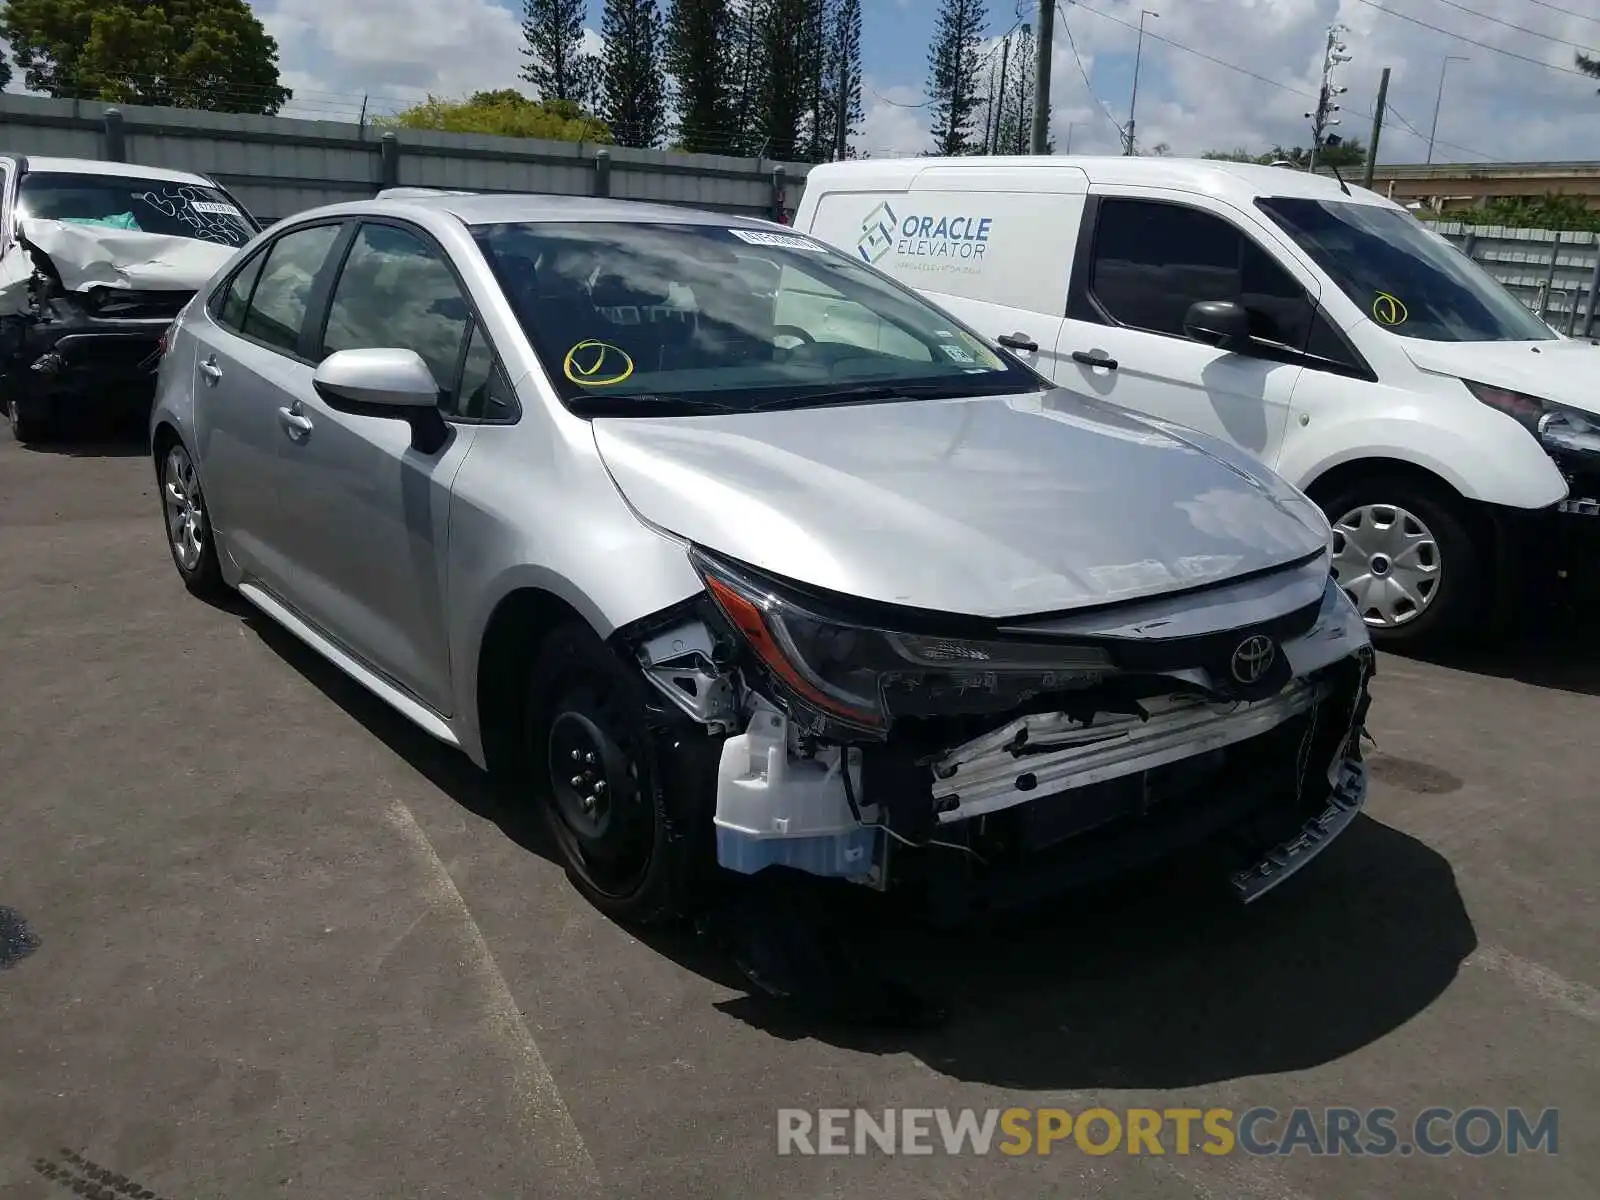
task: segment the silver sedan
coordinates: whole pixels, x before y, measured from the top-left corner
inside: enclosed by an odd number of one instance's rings
[[[612,915],[642,921],[683,913],[716,868],[749,874],[776,866],[964,904],[1024,899],[1222,835],[1239,853],[1232,886],[1250,901],[1296,871],[1351,821],[1366,796],[1360,746],[1372,660],[1363,623],[1329,577],[1329,527],[1305,497],[1227,444],[1062,390],[867,264],[774,224],[686,210],[577,199],[405,194],[306,212],[259,235],[196,298],[166,334],[150,442],[175,566],[195,594],[237,593],[433,736],[525,782],[581,891]]]

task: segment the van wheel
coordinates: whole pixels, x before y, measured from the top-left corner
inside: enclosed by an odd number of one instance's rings
[[[639,924],[659,923],[684,914],[691,839],[672,837],[667,793],[661,784],[651,732],[647,724],[644,685],[588,627],[573,622],[553,630],[537,652],[532,668],[524,758],[546,822],[571,880],[590,902],[613,919]]]
[[[1375,476],[1351,480],[1321,502],[1333,528],[1333,576],[1363,616],[1375,645],[1392,650],[1415,650],[1442,644],[1471,624],[1487,598],[1482,556],[1470,533],[1463,502],[1441,490],[1401,477]]]

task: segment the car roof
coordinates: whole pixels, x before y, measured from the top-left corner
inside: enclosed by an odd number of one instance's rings
[[[210,185],[211,181],[204,176],[194,173],[134,163],[26,155],[28,173],[66,173]]]
[[[521,222],[586,222],[663,223],[782,229],[788,228],[760,219],[671,205],[576,196],[546,194],[400,193],[398,188],[394,193],[371,200],[341,203],[314,210],[316,216],[365,214],[402,216],[408,213],[426,212],[450,214],[469,226]],[[314,213],[299,213],[294,220],[310,217]]]
[[[820,164],[810,169],[806,186],[848,181],[857,186],[867,177],[905,188],[928,168],[958,168],[1002,175],[1009,171],[1040,171],[1074,169],[1083,173],[1091,184],[1125,185],[1187,191],[1251,200],[1262,196],[1349,201],[1390,206],[1393,202],[1348,180],[1350,195],[1346,195],[1335,178],[1297,169],[1225,160],[1105,155],[1101,156],[984,156],[949,158],[876,159]],[[993,187],[1003,191],[1004,184],[997,179]]]

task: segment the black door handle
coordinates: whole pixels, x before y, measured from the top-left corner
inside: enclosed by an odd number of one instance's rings
[[[1118,369],[1118,361],[1099,352],[1072,351],[1071,357],[1074,361],[1087,366],[1113,370]]]
[[[1039,348],[1037,343],[1021,332],[1007,335],[1001,335],[996,338],[998,344],[1012,350],[1028,352],[1037,352]]]

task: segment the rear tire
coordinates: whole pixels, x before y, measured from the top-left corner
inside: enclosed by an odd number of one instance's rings
[[[1433,486],[1401,476],[1375,474],[1348,480],[1318,499],[1334,530],[1334,577],[1365,618],[1373,643],[1381,649],[1406,652],[1429,649],[1445,644],[1479,622],[1489,606],[1488,548],[1477,545],[1465,502],[1441,486]]]
[[[674,822],[668,791],[663,787],[655,742],[648,723],[645,685],[588,626],[573,622],[556,627],[541,644],[532,667],[523,760],[545,820],[572,883],[594,906],[616,921],[656,925],[686,915],[697,837]]]
[[[186,588],[195,596],[214,601],[224,598],[230,591],[223,579],[204,494],[190,456],[182,443],[174,438],[167,443],[161,457],[159,481],[168,548],[176,568]]]

